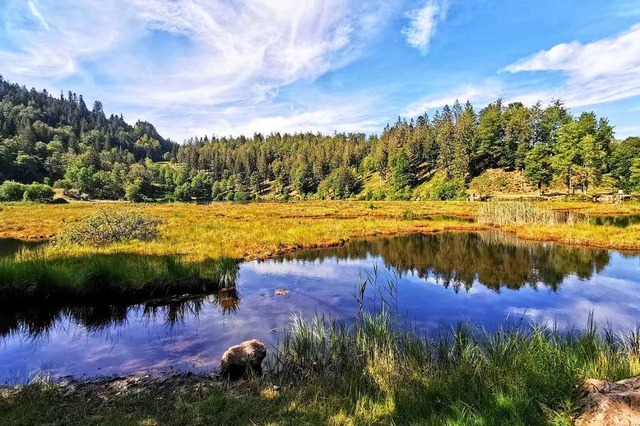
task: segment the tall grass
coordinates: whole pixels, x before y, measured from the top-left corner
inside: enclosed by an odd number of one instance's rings
[[[538,225],[575,224],[585,222],[585,216],[574,213],[565,211],[555,211],[538,207],[532,203],[526,202],[490,202],[482,205],[479,209],[477,214],[478,222],[485,224],[505,226],[503,225]]]
[[[507,324],[493,331],[467,323],[459,323],[430,337],[409,326],[395,312],[393,277],[381,285],[377,284],[376,271],[362,280],[354,296],[361,308],[353,325],[318,317],[306,320],[300,315],[292,315],[290,331],[284,334],[282,342],[274,348],[270,367],[281,381],[302,388],[315,387],[326,391],[330,400],[338,392],[347,392],[341,397],[352,398],[352,419],[357,422],[391,424],[569,424],[576,405],[574,391],[579,383],[588,378],[618,380],[640,373],[640,341],[638,328],[624,333],[599,328],[591,319],[582,331],[561,331],[546,324]],[[366,286],[375,286],[372,303],[373,311],[364,308]],[[374,415],[370,404],[361,405],[363,398],[382,410]],[[383,287],[390,287],[386,294]]]
[[[443,331],[434,339],[400,326],[396,318],[386,311],[373,314],[362,313],[352,327],[318,318],[308,321],[298,316],[294,316],[291,330],[275,350],[273,365],[283,381],[296,383],[300,386],[331,386],[335,389],[350,389],[352,397],[358,399],[365,395],[370,399],[393,405],[386,421],[401,425],[416,422],[423,424],[568,424],[575,408],[574,391],[577,384],[588,378],[617,380],[640,373],[639,343],[637,331],[621,334],[596,330],[595,324],[581,332],[565,333],[535,325],[523,328],[506,326],[492,332],[465,323]],[[367,419],[370,413],[359,411],[356,405],[354,414],[356,418]]]
[[[196,292],[206,292],[234,286],[239,268],[238,262],[232,259],[224,258],[195,263],[187,263],[175,256],[151,256],[124,254],[94,254],[55,258],[47,257],[42,250],[34,250],[12,258],[0,258],[0,304],[31,302],[126,302],[155,297]]]

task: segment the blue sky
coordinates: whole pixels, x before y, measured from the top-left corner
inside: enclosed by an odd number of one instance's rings
[[[618,138],[640,134],[640,1],[634,0],[430,0],[418,2],[399,0],[105,0],[2,0],[0,11],[0,73],[7,79],[56,94],[61,90],[83,94],[88,104],[99,98],[108,113],[123,113],[130,122],[141,119],[153,122],[164,136],[180,141],[190,136],[268,133],[275,131],[352,131],[377,132],[400,115],[413,117],[459,99],[481,107],[499,97],[528,104],[563,98],[575,114],[587,110],[609,117]]]

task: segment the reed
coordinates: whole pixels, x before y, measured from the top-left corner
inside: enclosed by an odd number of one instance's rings
[[[571,424],[572,413],[576,409],[573,392],[577,384],[587,378],[618,380],[640,373],[640,363],[637,330],[619,334],[600,329],[593,323],[584,331],[562,332],[541,324],[524,326],[507,325],[492,331],[461,323],[430,338],[400,325],[394,316],[384,312],[363,315],[351,326],[318,318],[306,320],[298,316],[293,317],[291,330],[274,352],[273,361],[280,380],[301,387],[318,387],[331,400],[329,386],[351,392],[350,419],[355,423],[400,424]],[[364,395],[379,406],[376,414],[358,403]],[[385,411],[389,404],[393,409]]]
[[[478,210],[477,217],[478,222],[483,224],[503,226],[508,225],[542,225],[551,226],[561,224],[575,225],[586,221],[586,217],[577,213],[566,211],[558,211],[542,208],[530,202],[510,202],[491,202],[483,204]]]

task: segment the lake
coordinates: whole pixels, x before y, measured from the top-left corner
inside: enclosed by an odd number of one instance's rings
[[[26,309],[0,312],[0,383],[24,383],[37,374],[48,374],[54,377],[108,375],[179,370],[199,371],[217,367],[221,355],[229,346],[256,337],[273,346],[287,327],[292,313],[300,312],[309,318],[317,314],[350,322],[359,308],[355,298],[361,280],[369,280],[364,297],[368,310],[380,305],[381,296],[394,307],[408,325],[429,333],[466,321],[491,329],[505,322],[516,324],[546,322],[563,330],[585,327],[591,315],[599,323],[619,331],[631,329],[640,319],[640,256],[612,251],[526,242],[498,232],[417,234],[350,242],[339,248],[303,251],[272,260],[246,262],[241,267],[236,290],[207,295],[158,300],[132,306],[70,307],[59,309]],[[387,281],[392,281],[394,290],[388,291]],[[281,288],[286,295],[275,295]]]

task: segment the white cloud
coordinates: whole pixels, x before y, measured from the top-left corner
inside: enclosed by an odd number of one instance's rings
[[[408,105],[402,114],[414,117],[431,109],[440,108],[446,104],[451,105],[457,98],[461,102],[470,101],[478,106],[483,106],[499,98],[503,98],[506,103],[518,101],[530,106],[539,101],[544,104],[554,99],[562,99],[568,107],[575,108],[605,103],[633,97],[640,96],[640,23],[619,35],[585,44],[574,42],[560,44],[509,65],[502,70],[513,74],[527,72],[545,72],[554,71],[563,73],[567,76],[562,83],[552,86],[540,82],[540,80],[511,83],[502,78],[492,78],[478,84],[462,85],[447,91],[433,94]],[[618,132],[619,137],[630,134],[636,128],[621,128]]]
[[[541,93],[544,96],[564,99],[569,106],[577,107],[608,102],[640,95],[640,24],[636,24],[627,31],[616,36],[585,44],[579,42],[563,43],[518,61],[506,67],[505,70],[512,73],[539,71],[559,71],[567,74],[567,79],[564,84]]]
[[[435,0],[429,0],[422,8],[413,10],[406,14],[410,21],[409,25],[401,30],[409,45],[421,51],[422,55],[428,52],[431,40],[435,34],[437,29],[438,23],[445,19],[448,6],[448,1],[442,2],[438,2]]]
[[[53,79],[81,73],[79,61],[109,51],[122,42],[123,35],[130,33],[127,28],[129,22],[122,18],[121,5],[116,2],[85,2],[80,8],[75,1],[63,0],[54,5],[50,3],[42,4],[31,1],[26,3],[13,0],[7,0],[5,14],[9,17],[6,21],[6,36],[13,47],[0,45],[0,61],[3,65],[3,71],[8,74],[43,79]],[[30,20],[35,21],[38,25],[30,25]]]
[[[506,88],[501,81],[494,79],[489,79],[479,84],[471,84],[460,86],[452,90],[445,93],[437,93],[419,100],[407,106],[401,115],[411,117],[415,117],[423,114],[427,111],[433,109],[440,108],[446,105],[452,105],[457,99],[462,103],[469,101],[478,105],[485,105],[499,98],[504,96]]]
[[[234,135],[252,135],[256,132],[267,134],[274,132],[296,132],[317,131],[329,134],[336,132],[365,132],[372,133],[380,130],[386,124],[378,119],[371,118],[371,111],[381,104],[381,100],[374,96],[352,94],[348,96],[320,96],[302,91],[299,97],[308,99],[309,103],[282,101],[271,101],[246,105],[199,107],[181,108],[177,121],[174,112],[163,108],[145,110],[146,117],[152,122],[165,122],[173,118],[175,122],[172,128],[172,132],[188,137],[197,135],[214,134],[219,136]]]
[[[114,108],[124,111],[128,120],[163,117],[158,128],[171,136],[184,137],[189,128],[209,129],[208,133],[219,133],[239,127],[238,122],[251,123],[267,128],[279,122],[313,130],[319,129],[313,122],[335,119],[336,130],[361,122],[361,118],[346,113],[347,122],[329,111],[331,105],[317,102],[293,110],[281,95],[280,89],[296,83],[306,85],[327,72],[344,66],[360,56],[367,42],[382,29],[395,2],[324,0],[249,0],[227,1],[192,0],[142,0],[84,1],[60,0],[55,3],[17,0],[6,0],[7,11],[4,15],[8,43],[0,46],[0,59],[5,77],[21,83],[56,89],[69,89],[103,101],[107,110]],[[188,124],[182,122],[184,111],[195,111],[200,122]],[[174,42],[174,48],[164,52],[167,38]],[[69,79],[77,84],[68,88]],[[159,35],[164,42],[153,41]]]
[[[42,16],[39,11],[35,2],[33,1],[28,1],[28,6],[31,12],[34,16],[41,24],[46,30],[49,30],[50,28],[48,24],[44,18]]]

